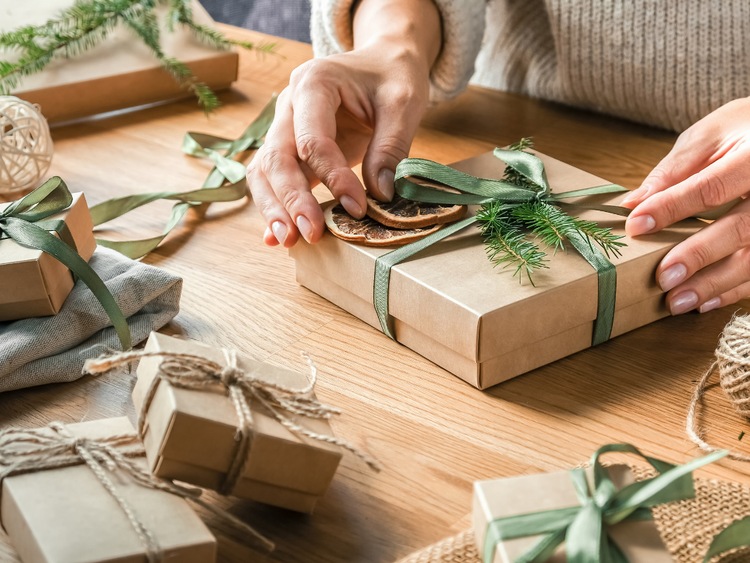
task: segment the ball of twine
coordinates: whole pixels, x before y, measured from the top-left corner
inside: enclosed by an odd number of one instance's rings
[[[52,159],[53,145],[48,124],[37,106],[12,96],[0,96],[0,193],[10,193],[35,188],[49,168]]]
[[[697,410],[709,385],[709,380],[714,372],[719,372],[719,384],[729,398],[736,412],[750,421],[750,315],[735,315],[724,328],[715,353],[716,359],[697,385],[688,411],[687,432],[692,441],[708,452],[719,449],[707,443],[703,437],[705,433],[699,424]],[[750,461],[750,456],[738,453],[730,452],[729,457],[743,461]]]

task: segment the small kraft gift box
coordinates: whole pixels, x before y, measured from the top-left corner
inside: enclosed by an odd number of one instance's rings
[[[154,479],[147,472],[142,445],[128,419],[124,417],[68,425],[54,424],[42,429],[4,431],[0,443],[0,475],[4,475],[0,503],[0,520],[22,561],[40,563],[139,563],[149,560],[160,560],[184,563],[209,563],[216,560],[216,540],[184,498],[148,485]]]
[[[52,315],[59,311],[74,285],[73,275],[67,267],[55,258],[41,250],[24,246],[4,235],[0,223],[0,321],[4,321]],[[94,238],[92,220],[84,194],[75,192],[72,196],[72,202],[67,208],[36,223],[43,228],[63,220],[65,227],[55,234],[64,242],[73,248],[86,262],[90,259],[96,247],[96,242]],[[12,204],[0,204],[0,214]]]
[[[542,534],[488,542],[488,525],[495,520],[546,512],[563,511],[580,505],[581,501],[569,471],[549,473],[475,482],[474,489],[473,526],[477,547],[484,563],[511,563],[524,560],[542,538]],[[659,533],[655,523],[652,519],[624,520],[604,530],[630,563],[672,563],[673,559]],[[625,465],[614,465],[607,468],[611,480],[618,490],[634,482],[631,470]],[[564,543],[561,543],[545,561],[552,563],[564,563],[566,559]],[[587,481],[591,481],[592,470],[588,469],[585,473]],[[598,532],[594,528],[581,531],[593,535]],[[502,530],[503,526],[499,524],[498,529]]]
[[[133,393],[133,400],[140,413],[139,427],[151,470],[160,477],[182,481],[228,494],[301,512],[312,512],[317,501],[328,488],[342,455],[326,416],[317,418],[304,415],[305,407],[315,401],[311,391],[300,398],[290,400],[288,394],[276,401],[272,393],[307,389],[309,383],[306,374],[277,367],[193,341],[151,333],[137,371],[138,378]],[[201,362],[212,362],[209,371],[234,364],[229,370],[220,374],[212,373],[218,379],[208,384],[199,373],[195,375],[195,388],[187,388],[179,382],[190,368],[177,367],[177,380],[168,381],[170,357],[148,356],[149,352],[170,353],[191,357],[197,361],[196,369],[201,370]],[[231,381],[237,372],[245,384]]]
[[[486,388],[591,346],[598,312],[598,272],[573,248],[566,244],[566,251],[548,251],[548,267],[533,272],[533,284],[512,274],[513,268],[496,267],[489,259],[479,229],[472,225],[391,268],[388,305],[396,340],[476,387]],[[390,250],[349,243],[326,233],[316,245],[301,243],[290,249],[298,282],[376,328],[382,326],[373,305],[376,260]],[[668,315],[662,293],[654,280],[656,266],[668,250],[704,225],[698,219],[685,221],[654,235],[622,239],[621,257],[609,256],[616,269],[616,288],[613,323],[607,337],[620,335]],[[533,153],[542,160],[552,195],[610,183],[543,154]],[[502,178],[506,164],[490,153],[451,166],[479,178]],[[573,210],[573,215],[611,229],[615,235],[624,235],[624,218],[597,210]],[[596,205],[616,205],[623,195],[595,195]],[[580,204],[593,198],[579,197],[568,201]]]

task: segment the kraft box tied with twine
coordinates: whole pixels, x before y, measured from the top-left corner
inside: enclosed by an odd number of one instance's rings
[[[139,413],[139,432],[143,439],[150,468],[158,476],[182,481],[231,495],[302,512],[311,512],[330,484],[345,448],[377,470],[377,462],[343,439],[334,436],[328,420],[340,411],[317,400],[313,394],[317,371],[309,357],[310,375],[255,361],[231,351],[212,347],[196,342],[153,333],[144,351],[117,354],[86,362],[87,373],[101,373],[140,359],[133,399]]]
[[[11,428],[0,433],[0,478],[2,489],[1,521],[21,559],[25,561],[108,561],[133,562],[146,560],[153,562],[175,558],[188,562],[210,562],[216,559],[216,540],[185,501],[191,501],[238,529],[246,538],[254,538],[270,550],[274,545],[238,519],[200,498],[201,490],[176,485],[153,476],[145,468],[143,447],[128,419],[123,417],[69,425],[54,422],[45,428],[29,429]]]

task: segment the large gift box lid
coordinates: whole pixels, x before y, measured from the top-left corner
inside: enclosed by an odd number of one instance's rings
[[[389,303],[398,341],[475,386],[485,388],[591,346],[593,323],[597,313],[597,273],[573,248],[549,254],[548,268],[535,271],[532,284],[512,275],[512,270],[494,266],[488,259],[477,227],[469,227],[392,268]],[[375,259],[391,249],[367,247],[341,240],[327,233],[316,245],[299,243],[289,251],[295,262],[298,282],[375,327],[380,327],[372,304]],[[669,249],[701,227],[700,220],[688,220],[654,235],[626,239],[621,258],[611,258],[617,269],[616,309],[612,337],[668,315],[661,291],[653,280],[656,266]],[[607,181],[537,152],[544,163],[552,192],[557,193],[606,184]],[[501,178],[506,165],[490,153],[455,164],[456,168],[478,177]],[[614,233],[624,234],[624,218],[589,209],[576,215],[613,228]],[[597,204],[616,204],[621,196],[597,196]]]
[[[42,72],[25,78],[13,94],[32,103],[39,104],[43,114],[49,122],[58,122],[171,99],[187,97],[193,95],[178,84],[161,66],[149,49],[124,24],[120,24],[107,39],[92,49],[72,58],[61,58],[54,61]],[[239,58],[237,52],[218,50],[204,44],[195,38],[191,31],[177,25],[173,33],[163,28],[161,35],[162,46],[166,55],[177,58],[188,66],[200,81],[215,89],[227,88],[237,78]],[[35,0],[31,2],[12,2],[0,7],[0,31],[11,31],[23,25],[40,25],[74,4],[73,0]],[[197,23],[211,26],[214,22],[198,1],[190,5]],[[13,60],[14,54],[0,49],[0,59]]]
[[[23,246],[9,238],[0,238],[0,321],[51,315],[58,313],[74,284],[73,275],[68,268],[56,259],[40,250]],[[96,248],[91,216],[83,193],[73,193],[73,203],[65,210],[45,219],[45,221],[64,220],[75,245],[76,252],[85,260],[89,260]],[[0,209],[6,208],[9,204],[0,204]]]

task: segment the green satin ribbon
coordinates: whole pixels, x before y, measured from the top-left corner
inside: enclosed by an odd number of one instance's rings
[[[111,293],[98,275],[84,259],[64,240],[73,240],[63,221],[43,221],[50,216],[63,211],[73,203],[72,195],[61,178],[53,177],[23,198],[12,203],[0,212],[0,235],[10,238],[20,245],[42,251],[50,255],[70,269],[75,276],[88,286],[109,317],[118,335],[123,350],[131,349],[131,335],[126,319]],[[53,235],[48,231],[55,231],[61,233],[62,240]]]
[[[201,133],[190,132],[185,135],[182,146],[182,151],[191,156],[211,160],[214,165],[200,189],[187,192],[162,191],[138,194],[111,199],[93,206],[91,210],[94,226],[99,226],[142,206],[157,200],[169,200],[176,201],[166,225],[159,235],[139,240],[116,241],[98,238],[98,244],[111,248],[131,258],[140,258],[153,251],[182,219],[189,208],[206,203],[235,201],[247,196],[246,166],[233,158],[244,151],[259,148],[274,116],[276,97],[274,96],[238,139],[229,139]]]
[[[714,557],[720,554],[733,549],[750,546],[750,516],[745,518],[735,521],[715,536],[702,563],[707,563]]]
[[[541,188],[536,190],[518,186],[502,180],[479,178],[447,166],[423,159],[412,158],[404,159],[397,167],[395,175],[395,192],[405,199],[420,202],[455,205],[478,205],[499,201],[507,205],[517,205],[537,201],[542,201],[575,209],[595,210],[626,216],[630,210],[610,205],[594,205],[568,204],[562,200],[580,197],[628,191],[623,186],[611,184],[575,190],[557,194],[552,194],[542,161],[534,155],[526,152],[496,148],[493,155]],[[476,217],[471,217],[449,225],[426,237],[382,255],[376,259],[373,292],[373,302],[382,331],[391,338],[395,340],[389,309],[389,286],[392,267],[437,242],[477,222]],[[616,289],[616,267],[585,237],[575,233],[567,237],[570,243],[597,272],[598,280],[598,303],[592,338],[593,346],[609,339],[614,317]],[[453,193],[409,181],[409,177],[431,181],[456,189],[460,193]]]
[[[495,519],[488,524],[483,549],[483,563],[492,563],[499,542],[523,537],[542,536],[527,552],[517,559],[514,563],[541,563],[549,559],[564,541],[566,551],[566,562],[571,563],[628,563],[621,549],[609,538],[608,527],[627,520],[652,519],[650,508],[656,505],[693,498],[695,494],[691,472],[726,455],[728,451],[718,451],[679,466],[646,456],[631,444],[610,444],[598,449],[591,458],[593,473],[593,491],[589,485],[583,469],[574,469],[569,474],[581,505]],[[633,483],[617,490],[606,469],[599,460],[602,455],[610,452],[633,453],[646,460],[659,474],[655,477]]]

